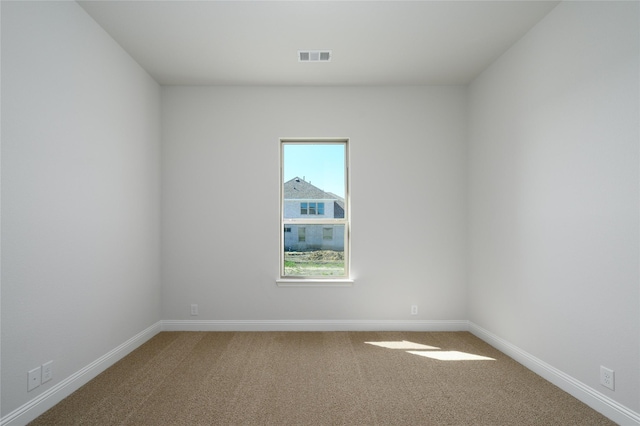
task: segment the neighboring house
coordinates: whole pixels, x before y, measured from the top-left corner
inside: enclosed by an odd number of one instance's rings
[[[323,191],[301,178],[296,177],[284,183],[283,187],[284,197],[284,219],[325,219],[344,218],[344,199],[332,193]],[[329,250],[344,251],[344,224],[284,224],[284,247],[285,251]]]

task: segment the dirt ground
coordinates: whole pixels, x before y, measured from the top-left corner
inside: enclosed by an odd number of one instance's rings
[[[345,271],[344,264],[344,253],[342,252],[327,250],[316,250],[318,251],[296,252],[285,252],[285,275],[300,276],[329,276],[344,275]]]

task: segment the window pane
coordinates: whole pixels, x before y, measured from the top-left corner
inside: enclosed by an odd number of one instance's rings
[[[318,203],[317,210],[317,214],[320,215],[324,215],[324,203]]]
[[[333,238],[333,228],[331,227],[326,227],[324,228],[323,229],[323,240],[332,240]]]
[[[284,143],[283,148],[283,218],[288,219],[298,218],[305,214],[314,215],[325,214],[329,217],[336,218],[345,202],[345,177],[346,143]],[[323,212],[319,210],[322,203]],[[336,205],[336,209],[328,207]]]
[[[303,226],[291,225],[291,233],[285,234],[284,249],[284,276],[315,277],[343,276],[346,274],[344,252],[344,240],[345,225],[307,225]],[[299,241],[300,230],[304,230],[305,240]],[[331,239],[325,238],[331,234]]]

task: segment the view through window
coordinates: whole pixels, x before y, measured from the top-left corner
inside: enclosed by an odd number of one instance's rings
[[[281,278],[348,278],[349,249],[348,178],[348,142],[345,138],[338,140],[281,140],[281,274]]]

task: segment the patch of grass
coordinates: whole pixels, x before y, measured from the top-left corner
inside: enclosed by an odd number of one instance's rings
[[[299,252],[286,252],[284,262],[284,271],[285,275],[302,276],[340,276],[344,274],[345,268],[345,264],[342,252],[325,250],[321,251]]]

